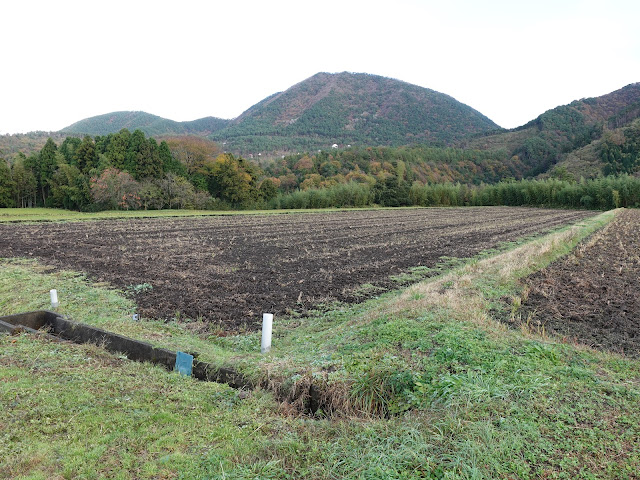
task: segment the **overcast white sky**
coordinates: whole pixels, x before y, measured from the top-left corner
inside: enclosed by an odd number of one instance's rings
[[[108,1],[24,0],[2,2],[0,9],[0,134],[39,130],[54,131],[87,117],[122,110],[141,110],[181,122],[209,116],[232,118],[264,98],[320,72],[363,72],[395,78],[448,94],[484,114],[505,128],[520,126],[547,110],[577,99],[602,95],[640,80],[640,1],[634,0],[473,0],[387,0],[327,0],[311,2],[297,0],[173,1],[112,0]]]

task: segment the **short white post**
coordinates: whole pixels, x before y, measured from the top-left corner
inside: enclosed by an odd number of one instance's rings
[[[269,352],[271,348],[272,330],[273,318],[273,314],[268,313],[264,313],[263,316],[262,332],[261,349],[261,353],[265,353]]]
[[[51,289],[50,291],[51,307],[54,309],[58,308],[59,304],[57,293],[57,290],[55,289]]]

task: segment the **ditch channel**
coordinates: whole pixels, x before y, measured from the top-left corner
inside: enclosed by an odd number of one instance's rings
[[[40,310],[0,317],[0,331],[14,335],[23,332],[40,334],[53,341],[61,341],[66,340],[76,343],[93,343],[113,353],[123,353],[128,359],[140,362],[147,362],[162,366],[171,372],[175,368],[178,352],[156,347],[146,342],[140,341],[95,327],[70,320],[54,312],[46,310]],[[232,369],[216,367],[194,359],[192,367],[192,376],[199,380],[216,382],[226,384],[236,389],[254,389],[253,385],[241,374]]]
[[[0,334],[5,333],[15,335],[25,332],[42,336],[51,341],[69,341],[80,344],[85,343],[92,343],[110,352],[124,354],[129,360],[150,363],[161,366],[171,372],[177,368],[176,360],[179,352],[156,347],[146,342],[137,340],[71,320],[49,310],[40,310],[0,317]],[[269,388],[268,383],[257,385],[234,369],[214,366],[208,363],[199,361],[194,358],[191,375],[198,380],[216,382],[241,390],[253,390],[258,387]],[[292,398],[286,398],[288,395],[273,391],[281,401],[289,400],[299,404],[301,413],[312,414],[321,409],[329,409],[330,406],[323,397],[321,390],[311,384]]]

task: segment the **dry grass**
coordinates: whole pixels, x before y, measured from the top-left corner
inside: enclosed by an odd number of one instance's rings
[[[574,245],[583,238],[585,229],[582,223],[542,237],[510,250],[485,259],[473,260],[465,265],[448,273],[419,283],[409,287],[393,301],[383,304],[381,311],[375,314],[396,314],[415,315],[422,311],[430,309],[446,309],[454,315],[469,320],[482,327],[492,326],[504,331],[504,324],[496,322],[490,317],[486,292],[478,285],[486,285],[488,279],[493,286],[505,285],[540,268],[564,253],[569,246]],[[511,302],[514,307],[520,304],[527,293],[525,288],[520,294],[511,298]],[[596,217],[596,223],[610,218],[615,213],[607,212]],[[588,242],[594,242],[606,233],[607,227],[596,233]]]

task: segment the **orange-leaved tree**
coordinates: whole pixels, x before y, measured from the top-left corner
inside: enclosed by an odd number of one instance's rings
[[[140,185],[128,172],[121,171],[116,168],[108,168],[102,172],[100,176],[91,179],[91,193],[95,202],[106,209],[138,209],[141,205],[141,200],[139,195]]]

